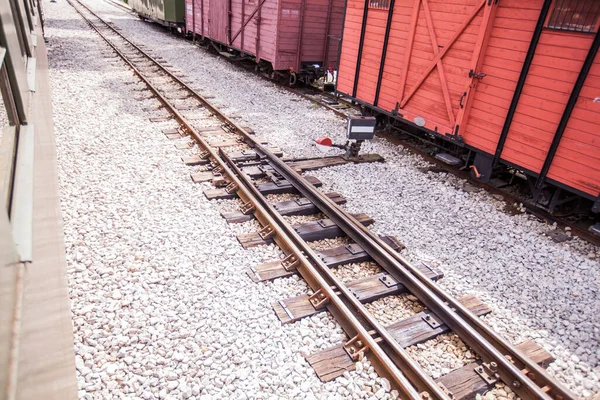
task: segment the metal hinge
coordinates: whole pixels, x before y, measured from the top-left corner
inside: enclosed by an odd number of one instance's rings
[[[476,77],[474,78],[481,79],[488,75],[487,74],[481,73],[476,73],[472,68],[469,72],[468,76],[471,78]]]

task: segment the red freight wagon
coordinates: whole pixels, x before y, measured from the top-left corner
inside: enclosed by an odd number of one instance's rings
[[[348,0],[343,36],[337,90],[387,119],[427,134],[447,149],[454,148],[462,164],[472,168],[482,181],[489,181],[493,168],[512,167],[525,173],[533,189],[534,198],[551,209],[556,205],[562,189],[593,200],[596,213],[600,207],[600,62],[598,55],[600,0]]]
[[[325,63],[336,63],[341,35],[345,0],[186,0],[186,29],[203,40],[210,40],[225,55],[238,54],[251,56],[270,73],[274,71],[303,75],[312,78],[330,66]]]

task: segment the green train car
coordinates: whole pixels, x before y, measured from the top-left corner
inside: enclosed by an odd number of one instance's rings
[[[185,25],[185,0],[128,0],[131,7],[141,18],[145,18],[153,21],[167,27],[178,28],[183,28]]]

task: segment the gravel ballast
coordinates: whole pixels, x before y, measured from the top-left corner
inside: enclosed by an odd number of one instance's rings
[[[121,62],[101,57],[108,50],[66,2],[45,3],[63,203],[81,397],[95,398],[141,397],[146,398],[194,398],[347,397],[391,396],[366,362],[355,372],[328,384],[320,383],[301,355],[343,340],[342,330],[324,313],[282,328],[270,308],[271,301],[307,292],[306,284],[294,277],[267,284],[253,284],[246,276],[243,268],[277,258],[280,252],[273,246],[243,251],[233,236],[255,225],[229,227],[219,215],[220,206],[206,201],[200,192],[209,185],[193,185],[174,145],[161,135],[162,124],[150,124],[128,81],[134,80]],[[600,393],[600,323],[596,315],[600,309],[598,248],[577,239],[558,244],[543,234],[555,228],[526,214],[512,216],[503,212],[505,203],[482,191],[465,190],[465,182],[451,175],[424,171],[429,164],[402,148],[377,138],[364,148],[387,157],[383,164],[341,166],[310,172],[324,183],[323,191],[336,191],[347,197],[349,212],[365,212],[377,221],[371,229],[380,234],[395,235],[407,246],[406,255],[414,260],[425,260],[445,273],[439,284],[456,296],[475,294],[495,311],[484,320],[514,343],[533,338],[558,358],[548,370],[582,398]],[[319,156],[312,139],[326,134],[340,141],[344,134],[344,120],[246,72],[101,0],[86,2],[121,28],[122,32],[183,72],[198,90],[216,96],[214,100],[290,156]],[[462,354],[445,364],[438,350],[425,350],[423,360],[441,359],[437,371],[452,369],[471,357]],[[451,336],[426,345],[433,349]]]

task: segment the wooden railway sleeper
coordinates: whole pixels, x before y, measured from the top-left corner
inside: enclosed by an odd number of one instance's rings
[[[455,399],[455,397],[453,393],[441,382],[437,382],[438,385],[447,396],[451,399]]]

